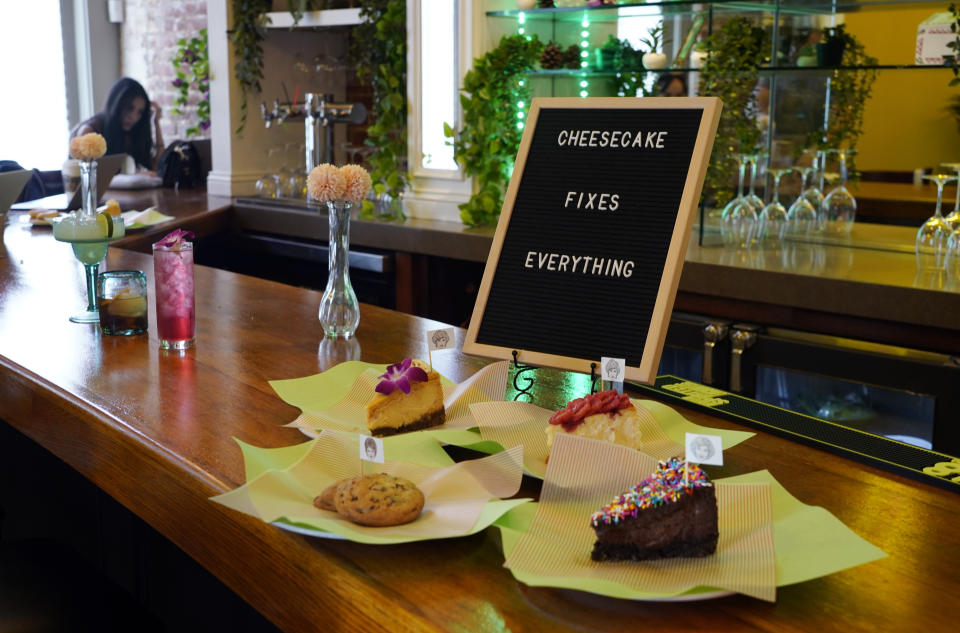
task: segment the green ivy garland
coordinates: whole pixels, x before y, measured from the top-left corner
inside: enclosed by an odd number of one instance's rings
[[[867,54],[863,45],[854,35],[845,34],[846,43],[841,64],[846,70],[834,70],[831,75],[829,114],[826,129],[821,128],[810,133],[807,144],[823,150],[855,149],[863,131],[863,121],[866,105],[872,93],[872,88],[879,71],[868,67],[877,65],[877,59]],[[847,157],[847,167],[853,181],[857,174],[854,155]]]
[[[949,7],[953,20],[950,25],[951,31],[954,35],[954,40],[946,45],[954,52],[950,55],[946,55],[946,60],[952,70],[953,76],[948,85],[952,87],[960,85],[960,62],[957,61],[960,56],[960,4],[955,3],[951,3]],[[947,110],[952,112],[956,120],[958,127],[960,131],[960,96],[953,96]]]
[[[269,22],[266,12],[270,10],[270,0],[232,0],[234,22],[231,37],[236,58],[235,75],[241,87],[241,110],[240,121],[235,133],[240,134],[245,127],[248,113],[248,92],[260,93],[261,88],[260,82],[263,78],[263,50],[262,43],[266,36],[266,26]]]
[[[373,90],[372,124],[368,127],[366,143],[377,150],[367,159],[370,165],[374,191],[379,195],[388,194],[395,202],[399,200],[409,181],[406,165],[407,159],[406,38],[406,0],[362,0],[361,15],[362,23],[353,29],[351,49],[359,77],[370,84]],[[364,201],[363,211],[368,214],[374,209],[371,201]],[[392,214],[402,218],[402,209],[395,203]]]
[[[954,76],[948,84],[950,87],[960,85],[960,52],[960,4],[954,3],[950,3],[949,8],[952,19],[950,26],[951,31],[954,35],[953,41],[947,43],[947,47],[951,49],[953,53],[945,56],[945,61],[950,67]]]
[[[724,104],[705,181],[703,198],[720,208],[733,197],[732,184],[735,180],[736,169],[735,154],[754,152],[763,134],[756,124],[757,107],[755,91],[759,75],[759,67],[767,61],[768,46],[765,31],[746,18],[735,18],[728,21],[716,32],[706,38],[705,45],[708,55],[700,75],[700,95],[719,97]]]
[[[523,130],[518,129],[516,110],[505,105],[520,102],[529,103],[530,93],[525,81],[522,87],[520,81],[524,74],[532,70],[540,58],[544,46],[535,36],[531,39],[518,35],[503,37],[497,47],[474,61],[473,68],[465,75],[460,100],[463,113],[463,129],[458,133],[445,123],[445,136],[453,138],[454,158],[462,167],[467,176],[476,176],[476,191],[469,201],[459,206],[462,221],[469,226],[492,225],[497,222],[507,184],[510,178]]]
[[[176,52],[172,60],[173,65],[176,70],[176,78],[171,83],[178,91],[173,103],[172,113],[179,116],[183,114],[183,109],[188,103],[190,89],[194,88],[201,96],[196,105],[197,124],[187,128],[185,132],[186,136],[197,136],[210,128],[210,81],[207,30],[204,28],[199,31],[197,36],[189,39],[183,38],[178,40]]]

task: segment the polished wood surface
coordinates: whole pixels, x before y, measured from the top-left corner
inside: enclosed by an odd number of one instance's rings
[[[779,589],[775,605],[737,595],[700,603],[632,602],[518,584],[503,566],[496,529],[462,539],[377,547],[311,538],[285,532],[209,501],[209,497],[243,484],[242,456],[233,438],[264,447],[281,447],[306,440],[297,431],[281,427],[298,413],[275,396],[266,381],[310,375],[351,357],[379,363],[425,354],[424,332],[438,323],[364,305],[357,337],[349,342],[325,341],[315,315],[321,294],[203,267],[196,268],[198,345],[182,355],[158,350],[155,330],[130,338],[102,336],[96,326],[71,324],[66,317],[84,304],[83,274],[68,245],[54,241],[49,232],[14,223],[6,228],[0,267],[0,418],[52,452],[162,533],[285,631],[402,631],[511,632],[660,630],[761,631],[953,630],[960,615],[960,585],[956,583],[960,533],[952,528],[960,514],[959,496],[762,433],[726,453],[723,475],[767,469],[802,502],[826,507],[860,535],[887,551],[888,558],[831,576]],[[461,380],[485,364],[484,360],[447,352],[433,355],[439,372]],[[107,267],[142,269],[150,279],[150,315],[154,314],[151,257],[111,247]],[[541,402],[556,397],[557,375],[542,371]],[[693,422],[727,428],[740,427],[693,411],[682,411]]]

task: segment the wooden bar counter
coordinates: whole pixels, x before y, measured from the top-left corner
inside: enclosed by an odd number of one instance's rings
[[[197,346],[182,355],[159,350],[153,324],[148,335],[121,337],[102,336],[97,326],[69,323],[66,316],[84,305],[83,274],[68,245],[54,241],[48,229],[30,229],[12,214],[0,260],[0,419],[53,453],[173,542],[284,631],[453,631],[457,632],[616,631],[949,631],[960,621],[960,586],[957,582],[960,495],[911,481],[763,433],[726,452],[724,476],[767,468],[801,502],[826,507],[860,535],[888,552],[889,558],[823,578],[779,589],[776,604],[735,596],[697,603],[633,602],[521,585],[503,567],[496,529],[460,539],[377,547],[298,536],[232,511],[208,499],[244,483],[242,456],[234,439],[264,447],[279,447],[306,441],[297,431],[281,427],[299,413],[275,396],[267,380],[309,376],[350,357],[380,363],[426,354],[422,333],[438,323],[364,305],[356,340],[347,346],[323,340],[317,317],[318,293],[204,267],[196,267]],[[110,248],[107,268],[144,270],[150,280],[150,315],[153,320],[152,261],[146,253]],[[454,380],[466,378],[487,362],[448,351],[433,356],[438,370]],[[688,419],[707,426],[740,427],[685,409]]]

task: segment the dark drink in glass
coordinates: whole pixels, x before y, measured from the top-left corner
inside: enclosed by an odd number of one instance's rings
[[[117,335],[133,335],[145,332],[148,328],[146,276],[140,271],[108,271],[98,275],[97,296],[101,330],[104,334]]]

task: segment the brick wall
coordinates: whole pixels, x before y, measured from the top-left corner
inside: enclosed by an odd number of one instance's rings
[[[166,145],[177,138],[184,138],[184,130],[196,123],[195,113],[189,105],[182,116],[176,116],[170,111],[177,90],[170,84],[176,76],[171,60],[176,51],[178,39],[192,37],[207,26],[206,0],[124,0],[125,18],[121,31],[122,73],[141,82],[152,100],[157,102],[164,110],[160,125]],[[196,94],[191,94],[192,100],[196,101]]]

